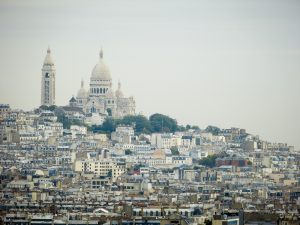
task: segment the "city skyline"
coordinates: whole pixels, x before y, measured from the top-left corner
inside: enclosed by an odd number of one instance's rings
[[[298,10],[300,6],[298,2],[289,0],[289,4],[278,1],[268,1],[260,4],[258,0],[251,3],[235,1],[213,3],[192,1],[187,5],[180,1],[170,2],[119,2],[118,6],[105,2],[93,2],[89,7],[80,1],[69,8],[67,3],[56,2],[43,4],[33,1],[28,4],[11,1],[5,1],[0,4],[1,32],[1,83],[0,102],[9,104],[14,108],[32,109],[39,106],[40,98],[40,78],[42,63],[49,44],[56,67],[56,95],[57,105],[66,105],[71,97],[77,93],[82,78],[85,82],[85,87],[88,87],[90,74],[97,61],[101,45],[105,53],[105,59],[111,71],[115,85],[120,79],[124,91],[136,98],[137,111],[147,115],[158,112],[169,115],[177,119],[180,124],[194,124],[204,128],[208,125],[215,125],[223,128],[230,127],[242,127],[268,140],[294,145],[299,149],[300,143],[297,136],[300,123],[298,115],[300,111],[298,100],[300,96],[298,85],[300,83],[299,72],[300,47],[297,41],[300,31]],[[189,13],[185,13],[183,9],[188,9]]]

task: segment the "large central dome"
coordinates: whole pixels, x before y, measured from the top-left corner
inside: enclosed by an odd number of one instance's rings
[[[93,69],[91,77],[91,79],[107,80],[111,80],[111,77],[109,69],[105,64],[103,61],[103,53],[101,49],[100,54],[100,59],[98,63],[97,63]]]

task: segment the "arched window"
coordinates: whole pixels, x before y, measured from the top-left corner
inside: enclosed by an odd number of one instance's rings
[[[102,88],[100,88],[100,93],[102,93]]]
[[[97,93],[99,93],[99,88],[97,88]]]

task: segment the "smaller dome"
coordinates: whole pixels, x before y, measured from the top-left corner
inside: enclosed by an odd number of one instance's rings
[[[81,81],[81,87],[78,92],[77,94],[77,98],[84,99],[82,98],[87,98],[88,97],[88,93],[84,88],[84,83],[85,82]]]
[[[54,63],[51,56],[51,51],[49,47],[48,46],[47,53],[47,54],[44,61],[44,65],[54,65]]]
[[[117,98],[121,98],[124,97],[123,93],[121,89],[121,84],[119,80],[118,84],[118,88],[115,93]]]
[[[78,91],[77,95],[77,98],[82,98],[80,99],[87,98],[88,94],[86,90],[83,88],[82,88]]]

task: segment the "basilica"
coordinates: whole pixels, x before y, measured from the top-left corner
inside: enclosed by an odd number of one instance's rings
[[[107,66],[104,62],[103,57],[103,52],[101,48],[99,62],[94,66],[91,75],[90,80],[89,91],[85,90],[83,80],[81,83],[81,87],[78,92],[76,98],[76,102],[77,106],[82,108],[86,115],[92,113],[106,114],[116,118],[120,118],[126,115],[135,115],[135,102],[133,97],[125,97],[121,89],[121,84],[122,83],[118,82],[118,87],[115,92],[112,87],[113,83],[109,68]]]
[[[112,79],[109,68],[108,68],[103,59],[103,52],[101,48],[98,63],[94,67],[91,74],[89,88],[87,91],[84,87],[84,82],[81,80],[81,87],[78,92],[76,97],[72,97],[69,102],[69,106],[63,108],[66,110],[78,111],[78,109],[88,117],[98,115],[102,117],[109,116],[116,118],[121,118],[127,115],[135,115],[135,102],[133,97],[125,97],[121,89],[121,83],[118,81],[118,88],[114,92]],[[41,101],[41,105],[55,105],[55,67],[51,55],[50,49],[48,49],[42,70],[42,82]]]

